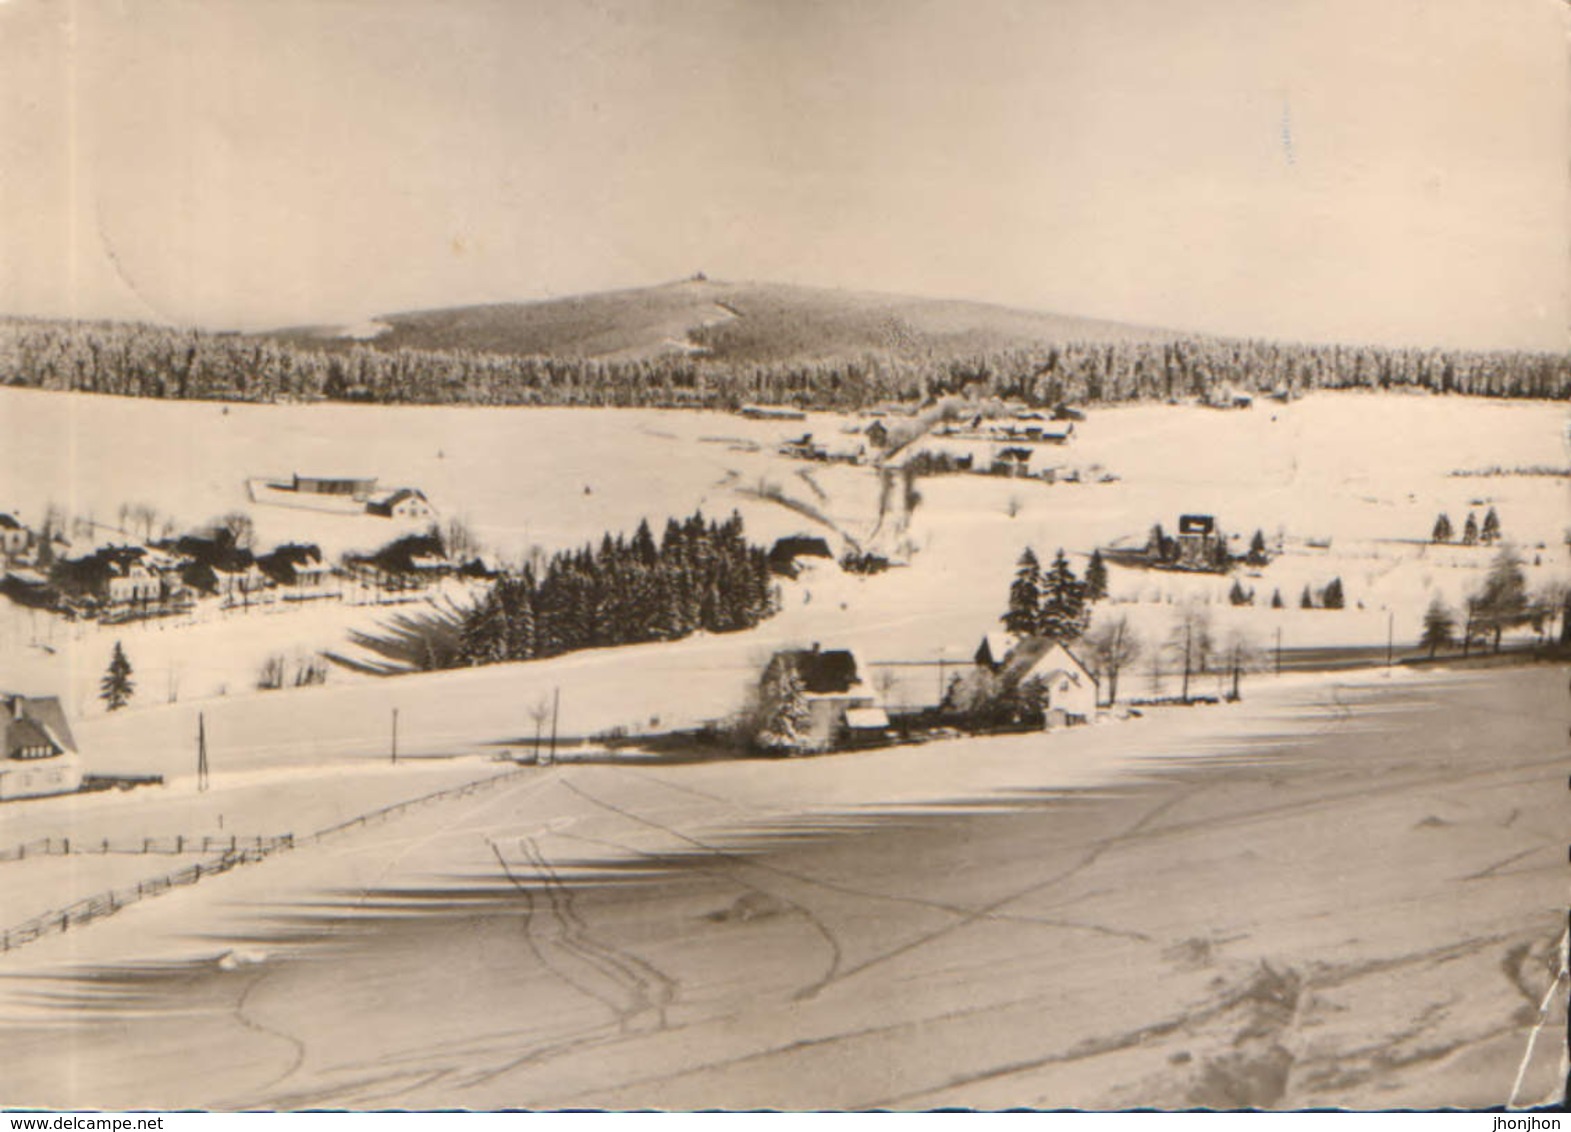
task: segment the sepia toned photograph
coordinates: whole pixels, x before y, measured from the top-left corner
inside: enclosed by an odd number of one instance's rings
[[[0,1105],[11,1110],[1534,1110],[1566,1096],[1571,724],[1571,5],[1537,0],[0,0]]]

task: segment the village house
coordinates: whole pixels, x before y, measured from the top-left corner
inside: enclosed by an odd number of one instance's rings
[[[803,687],[809,716],[806,734],[802,736],[804,747],[811,750],[826,750],[834,746],[849,732],[878,732],[888,727],[887,715],[876,703],[875,695],[864,679],[864,670],[852,650],[822,650],[816,641],[809,649],[782,650],[774,654],[764,672],[761,684],[768,685],[777,676],[781,665],[793,666]]]
[[[60,703],[57,697],[29,697],[12,693],[0,693],[0,723],[4,736],[0,751],[0,801],[74,792],[80,788],[83,776],[80,756]]]
[[[321,590],[332,577],[332,566],[324,561],[319,547],[314,544],[290,544],[279,545],[271,553],[257,557],[256,565],[273,584],[296,592]]]
[[[1050,727],[1088,722],[1095,717],[1098,701],[1098,680],[1086,665],[1064,644],[1042,636],[1029,636],[1020,640],[994,669],[1003,681],[1017,688],[1038,680],[1048,697],[1044,710],[1046,725]],[[989,662],[996,653],[997,643],[985,638],[977,656],[980,664],[985,653]]]
[[[435,518],[436,511],[422,491],[417,488],[404,487],[369,499],[365,507],[369,514],[405,521],[421,521]]]
[[[994,457],[991,467],[991,474],[1012,477],[1030,477],[1031,449],[1022,447],[1009,447],[1003,449]]]
[[[1199,514],[1180,515],[1177,539],[1178,566],[1196,569],[1209,569],[1216,563],[1220,552],[1225,553],[1222,535],[1218,532],[1214,516]]]
[[[869,444],[881,450],[889,445],[890,434],[887,425],[881,420],[876,420],[865,430],[865,435]]]
[[[816,558],[833,561],[833,555],[826,540],[818,536],[799,534],[778,539],[772,547],[768,557],[771,573],[794,578],[800,571],[799,559]]]
[[[11,558],[22,555],[27,549],[31,541],[31,535],[28,529],[13,516],[6,513],[0,513],[0,555]]]
[[[166,581],[153,566],[146,548],[135,546],[107,546],[81,558],[59,562],[51,578],[68,597],[83,598],[109,605],[148,604],[161,600],[166,594]]]

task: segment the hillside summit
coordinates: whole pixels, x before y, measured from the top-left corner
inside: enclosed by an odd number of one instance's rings
[[[930,299],[769,283],[716,281],[699,275],[680,282],[547,300],[407,312],[377,317],[370,326],[385,329],[369,338],[363,327],[325,327],[280,331],[279,336],[300,344],[373,342],[380,349],[464,350],[503,355],[622,360],[685,354],[722,362],[768,364],[859,357],[872,353],[913,358],[964,357],[1008,349],[1067,342],[1158,342],[1184,337],[1178,333],[1110,321],[1023,310],[976,302]]]

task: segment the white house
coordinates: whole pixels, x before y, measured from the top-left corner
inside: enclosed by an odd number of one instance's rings
[[[1003,679],[1017,685],[1023,685],[1034,680],[1040,681],[1047,694],[1046,714],[1049,725],[1085,722],[1095,718],[1098,700],[1098,681],[1084,663],[1062,644],[1045,637],[1034,636],[1023,639],[1009,654],[999,671]]]
[[[0,747],[0,801],[74,792],[80,788],[83,776],[80,755],[57,697],[28,697],[11,693],[0,693],[0,708],[5,713],[0,720],[3,743]]]

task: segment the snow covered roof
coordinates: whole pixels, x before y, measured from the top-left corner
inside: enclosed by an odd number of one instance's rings
[[[24,529],[20,523],[11,515],[7,513],[0,513],[0,529],[11,530],[17,530]]]
[[[882,708],[876,707],[848,708],[845,713],[845,719],[848,726],[853,729],[886,729],[889,725],[889,721],[886,711]]]
[[[1040,636],[1034,636],[1023,639],[1010,654],[1004,666],[1004,677],[1020,684],[1037,677],[1047,677],[1058,672],[1066,673],[1078,682],[1083,679],[1095,683],[1095,678],[1084,664],[1062,643]]]

